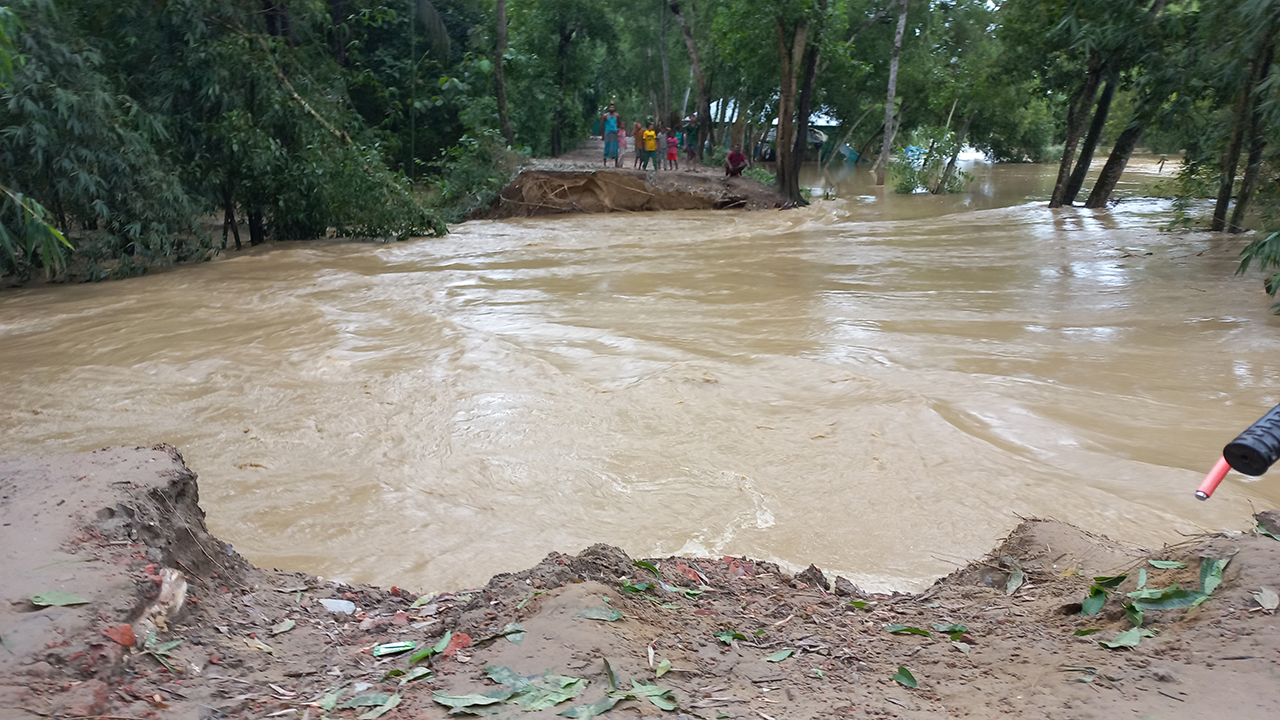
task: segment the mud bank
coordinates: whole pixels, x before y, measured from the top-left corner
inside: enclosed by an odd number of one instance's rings
[[[596,170],[529,169],[522,172],[502,191],[492,216],[501,218],[571,213],[595,213],[682,210],[735,209],[757,210],[781,207],[786,200],[772,188],[750,178],[727,178],[713,175],[677,171],[655,172],[611,168]]]
[[[406,589],[346,585],[297,573],[255,568],[205,529],[196,478],[173,447],[159,446],[0,462],[0,718],[442,718],[450,709],[509,717],[542,717],[795,718],[845,717],[1268,718],[1280,716],[1280,632],[1267,591],[1280,589],[1280,541],[1256,532],[1201,536],[1155,551],[1128,546],[1054,521],[1026,520],[995,550],[916,595],[865,595],[843,578],[828,578],[815,566],[793,577],[774,565],[745,558],[635,560],[603,544],[573,556],[554,553],[528,571],[496,576],[482,588],[420,596]],[[1098,643],[1138,636],[1122,604],[1136,591],[1176,585],[1212,591],[1198,608],[1156,609],[1179,593],[1147,601],[1137,646],[1107,650]],[[1096,577],[1125,578],[1097,581],[1106,602],[1095,616],[1081,614]]]

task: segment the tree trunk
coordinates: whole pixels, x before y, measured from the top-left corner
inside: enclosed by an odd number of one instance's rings
[[[508,27],[506,11],[506,0],[497,0],[496,7],[496,20],[497,24],[494,72],[494,84],[501,130],[509,147],[515,146],[515,139],[509,116],[504,71],[504,59],[508,41]]]
[[[882,187],[885,183],[893,139],[896,132],[894,121],[896,86],[901,48],[905,29],[910,0],[903,0],[891,56],[886,106],[886,116],[884,137],[880,154],[875,169],[876,185]]]
[[[687,20],[681,9],[681,4],[674,0],[669,5],[681,28],[685,43],[689,54],[696,85],[698,100],[698,143],[696,151],[699,162],[702,160],[711,121],[710,95],[693,35],[694,16],[691,7]]]
[[[330,46],[332,56],[339,65],[345,67],[347,63],[347,44],[351,35],[346,25],[346,21],[350,14],[350,9],[348,5],[348,0],[328,0],[331,21]]]
[[[1094,105],[1098,86],[1102,76],[1101,65],[1094,65],[1088,73],[1080,92],[1069,106],[1063,154],[1049,207],[1053,208],[1062,207],[1073,166],[1077,147],[1083,130],[1083,124],[1088,112]]]
[[[1062,200],[1063,205],[1072,205],[1078,196],[1090,167],[1093,155],[1105,125],[1116,87],[1115,80],[1108,80],[1098,101],[1092,122],[1083,142],[1078,160],[1066,186]]]
[[[807,20],[798,21],[789,39],[784,17],[778,16],[775,21],[781,65],[781,82],[779,100],[779,123],[775,141],[776,165],[776,186],[791,202],[802,203],[803,199],[799,189],[798,174],[793,160],[795,104],[797,91],[797,67],[802,59],[807,44],[808,28]]]
[[[563,129],[565,118],[565,105],[568,77],[570,48],[574,32],[562,26],[559,33],[559,40],[557,52],[557,79],[558,97],[551,130],[551,153],[553,157],[559,157],[563,152]]]
[[[1106,163],[1102,169],[1095,185],[1083,207],[1092,209],[1105,208],[1116,185],[1145,129],[1145,122],[1135,119],[1119,136]]]
[[[719,106],[717,114],[717,118],[711,129],[710,135],[711,147],[719,147],[722,143],[723,139],[722,132],[726,121],[727,111],[727,105],[726,98],[722,97],[719,100]]]
[[[1221,182],[1211,226],[1211,231],[1221,231],[1225,229],[1228,208],[1234,185],[1242,145],[1247,131],[1253,120],[1254,90],[1264,71],[1262,64],[1264,58],[1270,63],[1270,45],[1266,50],[1260,49],[1253,59],[1248,79],[1244,86],[1240,88],[1236,101],[1235,122],[1228,147],[1224,153],[1221,165]]]
[[[810,42],[806,51],[804,69],[804,76],[797,105],[797,120],[796,137],[793,150],[793,171],[798,179],[808,145],[808,133],[814,87],[820,56],[820,44],[816,36],[814,42]],[[826,0],[819,0],[819,10],[825,14]],[[803,197],[796,201],[803,203]]]
[[[251,210],[247,214],[251,246],[258,246],[266,242],[264,225],[262,215],[260,210]]]
[[[665,0],[659,0],[659,7],[660,21],[659,25],[660,33],[660,54],[663,83],[663,91],[661,99],[661,112],[660,116],[664,125],[671,125],[672,121],[670,109],[671,97],[671,83],[667,36],[666,31],[668,19],[668,10]]]
[[[225,249],[228,229],[234,234],[235,248],[238,251],[242,249],[242,244],[237,222],[235,216],[234,207],[234,203],[230,194],[224,194],[224,222],[222,248]]]
[[[299,41],[293,29],[289,12],[285,3],[274,0],[263,0],[262,4],[264,20],[268,34],[275,37],[285,37],[291,46],[299,46]]]
[[[949,160],[935,187],[929,191],[933,194],[941,194],[946,192],[947,185],[954,172],[959,153],[963,146],[972,122],[977,117],[977,111],[972,111],[967,116],[957,135],[956,147]]]
[[[1258,186],[1263,153],[1266,145],[1266,138],[1261,106],[1255,101],[1252,113],[1250,151],[1237,200],[1228,229],[1232,233],[1244,232],[1243,222],[1248,205]],[[1274,57],[1274,45],[1270,45],[1267,50],[1258,81],[1259,86],[1265,81]]]

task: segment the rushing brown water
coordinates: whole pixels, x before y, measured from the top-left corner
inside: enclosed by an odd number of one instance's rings
[[[1213,501],[1197,502],[1192,492],[1226,441],[1280,400],[1280,340],[1257,276],[1233,278],[1241,238],[1157,231],[1169,211],[1167,201],[1134,200],[1107,211],[1044,208],[1051,168],[1011,166],[980,170],[969,196],[875,196],[872,188],[845,183],[841,199],[790,212],[613,215],[465,223],[445,238],[392,245],[295,243],[128,281],[0,292],[0,436],[5,456],[77,451],[115,444],[174,443],[198,472],[212,530],[259,564],[426,590],[475,585],[494,573],[528,567],[546,554],[606,541],[635,554],[741,554],[834,569],[871,588],[912,588],[985,551],[1023,515],[1048,515],[1116,536],[1156,544],[1199,529],[1242,528],[1249,522],[1247,498],[1280,504],[1280,478],[1230,476]]]

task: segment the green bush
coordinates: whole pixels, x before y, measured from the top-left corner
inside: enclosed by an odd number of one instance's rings
[[[776,175],[763,167],[759,166],[756,166],[745,169],[742,173],[744,177],[749,177],[767,185],[772,185],[776,184]]]

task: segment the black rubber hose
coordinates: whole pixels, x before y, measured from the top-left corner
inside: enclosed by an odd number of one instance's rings
[[[1279,404],[1223,448],[1223,456],[1234,470],[1250,476],[1261,476],[1280,458],[1280,406]]]

